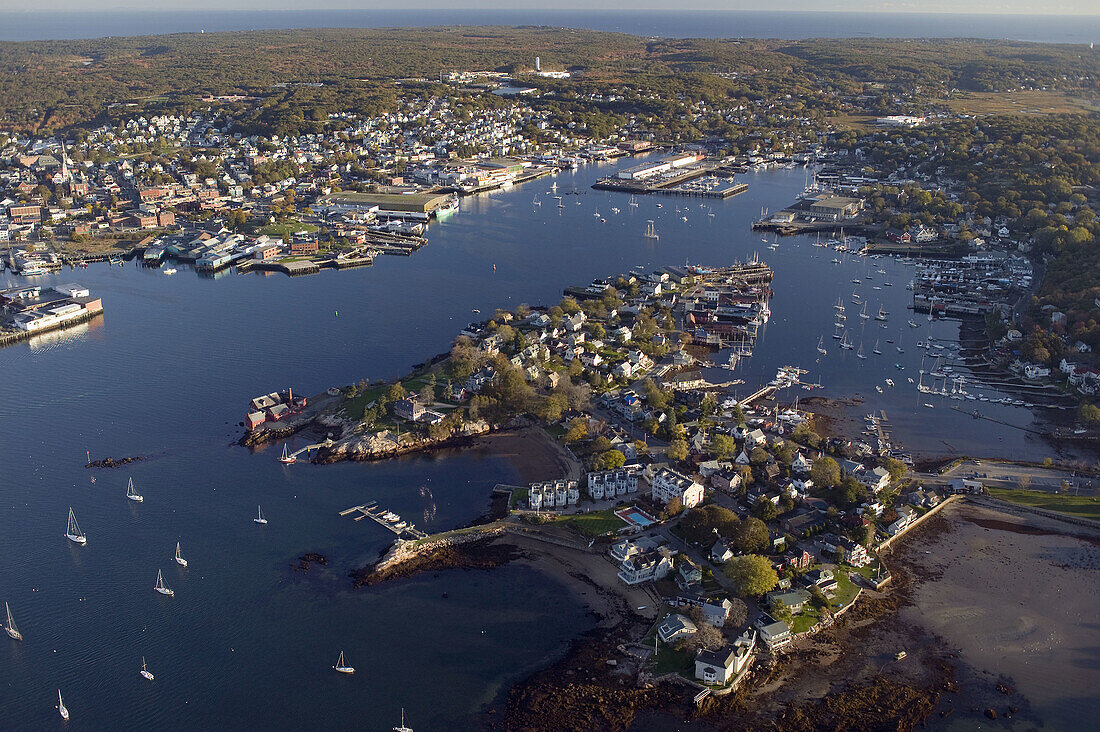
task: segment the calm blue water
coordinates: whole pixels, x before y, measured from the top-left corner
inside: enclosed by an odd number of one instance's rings
[[[696,262],[719,265],[760,251],[776,269],[773,315],[754,356],[741,371],[745,392],[770,379],[780,364],[802,364],[825,384],[824,395],[864,394],[862,410],[887,409],[899,439],[911,449],[1040,458],[1051,452],[1019,431],[974,421],[939,404],[933,411],[898,375],[896,360],[913,376],[921,361],[913,343],[928,331],[905,327],[909,267],[893,261],[829,263],[835,253],[788,238],[772,253],[747,227],[763,206],[776,211],[806,184],[803,169],[748,175],[749,192],[728,201],[702,204],[642,197],[634,210],[625,195],[588,191],[591,181],[615,165],[558,176],[559,191],[579,190],[557,210],[545,179],[505,192],[462,200],[462,211],[431,228],[428,246],[410,258],[382,257],[374,267],[301,278],[255,274],[201,278],[183,267],[173,278],[134,266],[89,268],[40,281],[79,281],[103,297],[107,314],[87,327],[0,350],[4,387],[0,415],[0,598],[11,602],[26,640],[20,645],[0,637],[0,729],[51,729],[57,721],[53,696],[62,687],[75,729],[320,726],[388,730],[404,705],[414,729],[457,729],[507,682],[544,662],[593,621],[562,588],[521,567],[485,573],[447,572],[369,590],[351,592],[345,572],[374,558],[391,540],[384,528],[338,516],[337,511],[373,499],[431,531],[466,523],[484,510],[492,485],[520,479],[507,460],[473,452],[363,464],[281,466],[275,459],[279,444],[255,455],[234,445],[249,397],[289,386],[306,395],[360,379],[392,377],[446,348],[477,309],[557,302],[563,287],[634,267]],[[896,286],[867,292],[873,312],[881,300],[892,314],[888,331],[872,320],[852,336],[870,352],[875,337],[900,336],[907,350],[861,362],[830,343],[833,301],[852,292],[851,278],[882,266]],[[150,459],[116,471],[85,471],[85,450],[96,456],[146,455]],[[62,538],[67,508],[73,506],[90,543],[79,549]],[[304,576],[288,568],[305,551],[320,551],[332,561]],[[982,410],[1023,426],[1032,420],[1028,411],[982,404]],[[329,669],[342,649],[359,672],[341,678]],[[159,567],[177,596],[165,599],[151,590]],[[146,501],[136,506],[122,496],[130,475]],[[170,562],[176,540],[191,563],[186,571]],[[661,238],[655,244],[642,237],[646,219],[655,219]],[[151,684],[137,675],[142,655],[158,678]],[[817,363],[816,341],[823,332],[831,354]],[[872,388],[889,376],[900,386],[880,396]],[[271,522],[262,528],[250,521],[259,503]],[[932,332],[949,338],[956,326],[937,322]]]
[[[830,37],[940,38],[968,37],[1062,43],[1089,43],[1100,39],[1100,16],[1000,15],[981,14],[725,11],[483,10],[468,9],[378,10],[212,11],[0,12],[0,40],[64,39],[175,33],[297,28],[350,27],[397,27],[443,25],[543,25],[628,33],[643,36],[720,38],[729,37],[796,39]]]

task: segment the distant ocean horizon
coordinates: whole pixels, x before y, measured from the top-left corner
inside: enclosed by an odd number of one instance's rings
[[[440,9],[432,10],[148,11],[67,12],[63,11],[0,11],[0,41],[63,40],[122,36],[274,29],[352,27],[420,27],[444,25],[529,25],[580,28],[637,35],[682,38],[771,38],[794,40],[809,38],[962,38],[1001,39],[1050,43],[1089,44],[1100,39],[1100,16],[993,15],[983,14],[730,11],[651,11],[621,12],[598,10],[506,10]]]

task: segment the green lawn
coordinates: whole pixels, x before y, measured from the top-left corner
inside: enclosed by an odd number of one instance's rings
[[[614,515],[612,508],[603,511],[586,514],[575,515],[562,517],[560,521],[575,528],[586,536],[593,537],[611,531],[615,531],[627,525],[625,521]]]
[[[820,615],[818,610],[812,608],[807,605],[801,614],[794,616],[788,624],[792,634],[802,633],[807,631],[821,620]]]
[[[366,405],[379,399],[386,387],[383,384],[364,390],[355,397],[344,401],[342,408],[345,414],[349,417],[355,419],[361,419]]]
[[[994,497],[1011,502],[1029,506],[1073,515],[1096,520],[1100,520],[1100,499],[1092,496],[1078,496],[1017,489],[986,488],[987,492]]]
[[[530,488],[521,486],[512,490],[510,501],[510,508],[514,509],[518,505],[522,504],[526,505]]]
[[[283,223],[269,224],[259,228],[259,233],[275,237],[281,237],[288,234],[292,235],[300,231],[312,232],[318,230],[316,225],[294,221],[288,221]]]
[[[670,646],[666,646],[662,644],[659,648],[655,666],[655,674],[658,675],[675,672],[680,672],[690,667],[693,668],[693,657],[688,651],[682,651]]]
[[[830,604],[834,610],[848,605],[855,597],[859,589],[848,576],[847,572],[843,569],[839,569],[835,572],[835,576],[838,582],[838,588],[835,593],[835,599],[830,602]]]

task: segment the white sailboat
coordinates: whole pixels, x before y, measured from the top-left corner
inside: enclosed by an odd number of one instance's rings
[[[70,506],[66,536],[69,540],[77,544],[82,545],[86,545],[86,536],[81,530],[76,520],[75,514]]]
[[[867,307],[867,302],[863,302],[863,307],[859,314],[860,319],[869,319],[870,316],[866,313]]]
[[[69,713],[63,702],[60,690],[58,690],[58,696],[59,702],[57,706],[59,712],[62,719],[67,720],[69,719]]]
[[[143,497],[135,491],[132,479],[132,476],[128,482],[126,497],[130,500],[136,502],[143,502]]]
[[[7,602],[5,602],[6,616],[6,624],[4,629],[8,636],[15,640],[22,641],[23,637],[19,630],[17,628],[10,608]]]
[[[279,459],[280,462],[286,464],[291,464],[295,463],[297,459],[293,455],[289,454],[288,449],[286,443],[284,443],[282,453]]]
[[[647,220],[647,228],[645,234],[645,238],[655,240],[659,240],[659,235],[657,234],[653,220]]]
[[[147,670],[146,662],[144,657],[142,657],[142,667],[140,673],[140,675],[150,681],[154,680],[154,675]]]
[[[161,570],[158,569],[157,580],[154,589],[161,594],[168,596],[174,596],[174,591],[167,586],[163,578]]]
[[[872,353],[876,355],[880,355],[883,353],[880,349],[879,341],[877,340],[876,339],[876,343]]]
[[[878,313],[875,317],[876,320],[882,321],[886,321],[887,319],[888,312],[884,310],[884,308],[880,303],[880,307]]]
[[[845,331],[842,339],[840,345],[841,349],[850,350],[853,348],[853,344],[849,341],[848,337],[848,333],[849,332]]]
[[[392,728],[394,732],[414,732],[413,730],[405,725],[405,719],[404,710],[402,707],[401,714],[401,726]]]
[[[262,513],[260,506],[257,506],[257,517],[252,520],[258,524],[267,524],[268,522]]]
[[[863,351],[863,344],[861,343],[856,355],[860,359],[866,359],[866,357]]]
[[[182,557],[180,544],[181,543],[177,542],[174,558],[176,563],[183,567],[188,567],[188,561]]]
[[[629,204],[632,207],[636,207],[639,205],[635,199],[635,197],[632,193]]]
[[[341,651],[336,665],[333,666],[334,670],[344,674],[354,674],[355,668],[347,664],[343,651]]]
[[[827,351],[824,347],[823,342],[823,336],[819,337],[819,342],[817,346],[817,351],[822,355],[827,355]]]

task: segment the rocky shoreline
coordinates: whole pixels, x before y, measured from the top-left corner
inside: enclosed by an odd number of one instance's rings
[[[106,468],[111,469],[135,462],[145,459],[140,456],[132,456],[116,459],[109,457],[92,461],[86,464],[84,468]]]
[[[522,554],[515,546],[495,543],[497,539],[505,533],[499,526],[488,529],[463,533],[428,541],[411,541],[399,540],[376,564],[351,571],[349,575],[353,580],[353,586],[357,588],[373,586],[393,580],[406,578],[425,572],[432,572],[447,569],[489,569],[498,567],[520,558]]]

